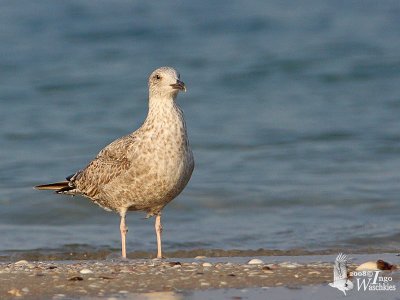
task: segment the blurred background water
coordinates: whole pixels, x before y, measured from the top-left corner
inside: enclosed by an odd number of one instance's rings
[[[139,127],[147,112],[147,75],[158,66],[171,65],[178,69],[189,90],[177,99],[184,110],[196,162],[196,169],[186,190],[164,210],[164,241],[166,250],[203,248],[242,249],[328,249],[333,247],[346,249],[373,248],[394,249],[400,247],[400,185],[400,3],[396,0],[368,1],[330,0],[288,1],[81,1],[23,1],[1,0],[0,8],[0,250],[59,249],[71,244],[92,247],[119,248],[119,216],[104,211],[83,198],[63,196],[32,190],[33,185],[60,180],[86,165],[107,143]],[[156,251],[152,220],[144,220],[144,214],[132,213],[128,215],[128,250]]]

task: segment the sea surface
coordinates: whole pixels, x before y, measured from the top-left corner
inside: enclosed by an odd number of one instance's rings
[[[274,1],[105,1],[1,0],[0,9],[0,252],[75,248],[84,249],[120,249],[119,215],[104,211],[84,198],[57,195],[32,189],[35,185],[61,180],[83,167],[107,144],[139,127],[147,114],[147,77],[156,67],[169,65],[178,69],[189,91],[178,96],[178,102],[184,110],[196,165],[191,181],[182,194],[165,208],[163,215],[164,233],[164,250],[169,251],[199,249],[300,249],[311,250],[338,249],[349,251],[370,248],[388,251],[400,248],[400,4],[399,0],[363,1],[342,0]],[[144,213],[129,213],[127,219],[129,230],[127,241],[128,251],[154,252],[156,248],[153,219],[145,219]]]

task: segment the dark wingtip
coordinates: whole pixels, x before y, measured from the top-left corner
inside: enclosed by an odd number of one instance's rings
[[[68,180],[69,182],[76,173],[72,174],[67,177],[66,178],[67,182]]]
[[[40,185],[35,186],[34,188],[38,190],[53,190],[57,191],[66,188],[70,188],[69,186],[69,182],[67,181],[63,181],[65,182],[60,182],[48,184]]]

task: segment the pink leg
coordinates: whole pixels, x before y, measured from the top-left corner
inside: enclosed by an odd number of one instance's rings
[[[161,214],[157,214],[156,216],[155,223],[155,228],[157,240],[157,258],[161,259],[162,257],[162,251],[161,238],[161,234],[163,229],[161,223]]]
[[[125,223],[125,219],[126,211],[122,212],[121,213],[121,217],[120,228],[121,234],[122,252],[122,258],[126,258],[126,233],[128,232],[128,228]]]

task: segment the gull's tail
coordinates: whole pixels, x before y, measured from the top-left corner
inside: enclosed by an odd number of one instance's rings
[[[55,183],[40,185],[33,187],[38,190],[53,190],[57,193],[61,193],[72,189],[74,188],[69,185],[69,181],[62,181],[64,182],[59,182]]]

